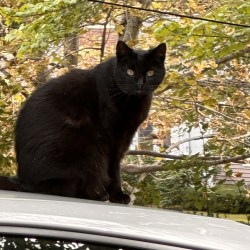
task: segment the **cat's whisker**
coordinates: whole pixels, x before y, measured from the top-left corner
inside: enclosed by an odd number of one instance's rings
[[[118,93],[117,95],[113,96],[112,97],[112,98],[114,102],[115,103],[116,103],[120,100],[121,100],[124,95],[124,93],[122,92]]]
[[[114,98],[120,96],[122,96],[123,92],[117,92],[119,93],[112,94],[111,97]]]

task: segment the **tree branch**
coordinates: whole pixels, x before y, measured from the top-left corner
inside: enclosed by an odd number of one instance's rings
[[[106,43],[106,36],[107,30],[107,26],[110,21],[110,17],[113,11],[113,8],[111,7],[108,12],[104,23],[103,25],[103,29],[102,38],[101,47],[100,62],[102,62],[104,55]]]
[[[243,57],[245,54],[250,53],[250,46],[247,46],[247,47],[238,51],[232,53],[224,57],[220,58],[215,61],[217,65],[220,65],[228,62],[236,58]],[[206,67],[202,70],[201,74],[203,74],[207,72],[207,71],[211,69],[210,67]],[[188,71],[188,72],[184,74],[187,76],[194,76],[194,72],[192,71]],[[173,66],[179,66],[177,64]],[[247,83],[248,85],[248,82]]]
[[[194,104],[197,106],[203,108],[222,117],[223,117],[228,120],[238,123],[246,124],[250,124],[250,122],[241,121],[237,119],[235,119],[222,113],[218,111],[202,105],[197,103]]]
[[[169,161],[168,163],[164,162],[164,164],[160,165],[145,165],[141,166],[133,165],[122,164],[121,167],[122,172],[124,172],[130,174],[135,174],[148,173],[160,171],[166,171],[172,169],[173,162]],[[205,160],[204,163],[205,161],[206,166],[216,166],[234,162],[238,162],[245,159],[250,158],[250,154],[246,154],[248,155],[244,155],[226,158],[217,160],[209,161]],[[185,168],[187,168],[194,165],[194,164],[195,163],[190,160],[190,162],[185,162]],[[181,158],[183,159],[181,160],[190,158],[193,156],[189,157],[186,156]],[[202,160],[202,158],[198,157],[197,160]],[[171,168],[168,168],[168,164],[169,166]],[[204,157],[203,160],[205,159]]]
[[[222,64],[232,60],[239,57],[243,57],[245,54],[250,53],[250,46],[247,47],[243,49],[232,53],[228,55],[217,60],[216,59],[216,64]]]
[[[209,166],[215,166],[223,164],[231,163],[234,162],[234,163],[244,160],[248,158],[250,158],[250,154],[246,154],[248,155],[242,155],[228,158],[220,159],[222,160],[217,160],[209,162],[208,163]]]
[[[135,174],[148,173],[152,172],[161,171],[167,170],[165,166],[161,165],[156,166],[152,165],[145,165],[141,167],[134,165],[130,165],[122,164],[121,167],[122,172],[124,172],[130,174]]]
[[[195,136],[197,137],[188,138],[178,141],[178,142],[171,145],[169,146],[171,147],[167,148],[165,152],[167,153],[171,152],[174,148],[176,148],[182,144],[183,144],[190,141],[199,140],[212,138],[216,136],[216,134],[208,134],[210,135]]]
[[[155,152],[151,151],[143,150],[131,150],[127,152],[127,155],[140,155],[156,157],[171,159],[175,159],[182,160],[188,156],[182,155],[182,156],[166,154],[162,153]]]

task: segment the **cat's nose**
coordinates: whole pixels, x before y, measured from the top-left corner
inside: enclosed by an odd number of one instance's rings
[[[143,88],[143,79],[139,79],[137,83],[138,90],[142,90]]]

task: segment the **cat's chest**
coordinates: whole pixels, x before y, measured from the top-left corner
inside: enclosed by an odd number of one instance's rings
[[[151,101],[151,97],[147,96],[145,97],[133,97],[125,98],[119,102],[114,103],[110,106],[109,107],[107,112],[108,116],[106,117],[107,121],[111,127],[115,126],[124,127],[125,129],[130,126],[137,126],[145,120],[148,114],[150,107]]]

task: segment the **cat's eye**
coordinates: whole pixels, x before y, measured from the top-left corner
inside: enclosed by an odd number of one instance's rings
[[[148,72],[146,73],[148,77],[149,77],[153,76],[155,72],[152,70],[148,70],[150,71],[146,71]]]
[[[130,76],[134,76],[135,73],[134,72],[132,69],[128,69],[127,72],[128,75]]]

